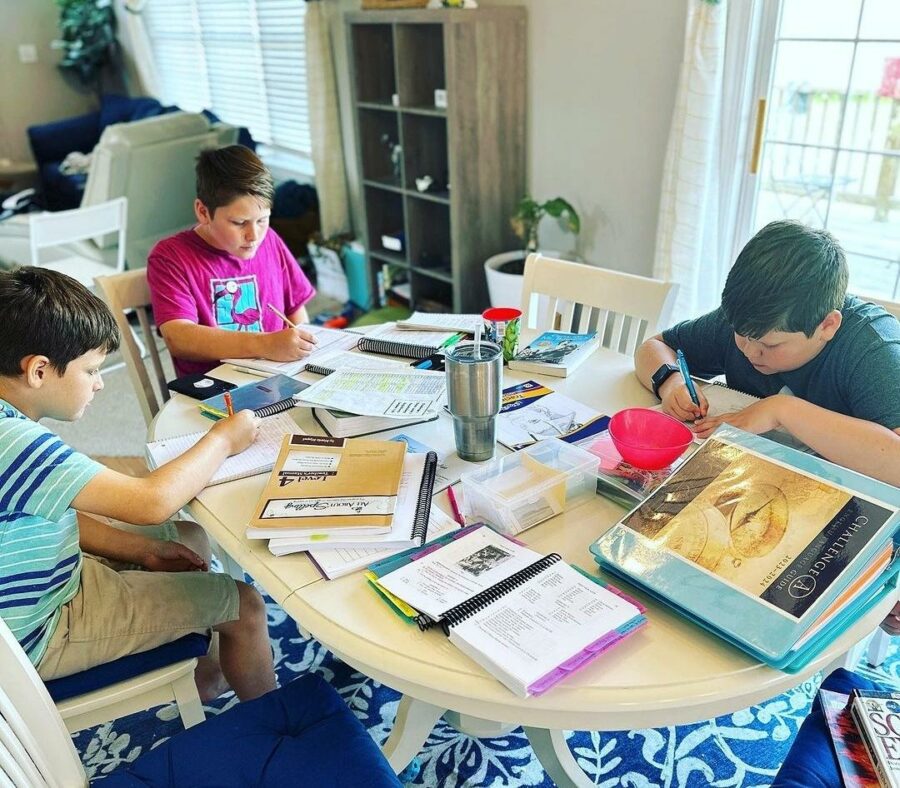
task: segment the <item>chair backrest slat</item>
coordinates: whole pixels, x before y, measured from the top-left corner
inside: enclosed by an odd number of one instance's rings
[[[35,266],[41,266],[40,250],[100,237],[115,233],[118,237],[115,267],[110,266],[110,274],[124,270],[127,211],[127,198],[121,197],[110,201],[87,207],[55,212],[41,212],[30,215],[29,220],[31,263]]]
[[[169,396],[161,360],[156,344],[150,309],[150,294],[145,269],[138,269],[110,276],[104,276],[96,278],[96,285],[110,309],[119,327],[121,336],[121,347],[132,384],[137,394],[142,413],[148,426]],[[128,310],[135,310],[144,336],[144,343],[150,356],[157,388],[152,383],[127,317]]]
[[[540,331],[549,330],[576,331],[582,333],[595,330],[603,345],[617,351],[633,355],[640,343],[666,326],[670,317],[677,291],[677,284],[567,261],[531,254],[526,261],[524,274],[522,307],[524,328]]]

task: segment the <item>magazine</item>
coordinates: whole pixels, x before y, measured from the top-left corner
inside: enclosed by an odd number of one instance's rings
[[[851,694],[851,712],[870,757],[874,769],[883,788],[900,788],[900,692],[854,689]]]

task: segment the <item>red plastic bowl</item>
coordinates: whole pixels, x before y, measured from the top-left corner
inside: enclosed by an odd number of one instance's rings
[[[661,412],[645,408],[630,408],[618,412],[611,417],[608,428],[613,443],[625,461],[636,467],[647,470],[661,469],[669,465],[683,453],[693,440],[693,433],[686,425],[674,418]]]

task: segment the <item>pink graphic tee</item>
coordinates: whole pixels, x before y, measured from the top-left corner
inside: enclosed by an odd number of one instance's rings
[[[236,331],[269,332],[283,329],[283,322],[266,305],[271,304],[286,314],[290,314],[310,300],[315,291],[294,257],[277,234],[270,228],[252,259],[244,260],[211,246],[191,228],[156,243],[148,258],[147,274],[155,320],[158,327],[174,319],[188,320],[199,325]],[[199,362],[172,358],[178,376],[206,372],[216,366],[216,362]]]

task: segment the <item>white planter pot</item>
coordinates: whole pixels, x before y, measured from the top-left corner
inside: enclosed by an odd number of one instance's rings
[[[509,307],[520,308],[522,300],[523,275],[505,273],[499,270],[503,264],[519,260],[524,260],[527,255],[523,249],[495,255],[487,259],[484,265],[490,303],[491,307]]]

